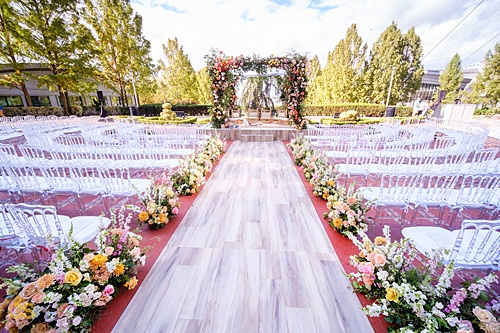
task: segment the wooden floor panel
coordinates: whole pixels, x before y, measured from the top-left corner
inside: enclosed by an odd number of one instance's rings
[[[348,288],[349,284],[342,267],[282,142],[247,142],[235,141],[232,145],[191,207],[112,332],[330,332],[374,332],[357,298]]]

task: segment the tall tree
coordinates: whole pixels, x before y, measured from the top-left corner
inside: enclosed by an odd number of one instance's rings
[[[197,96],[196,100],[202,104],[209,104],[213,102],[213,98],[211,88],[211,80],[206,67],[205,67],[196,72],[197,90]]]
[[[320,92],[321,88],[319,84],[321,82],[320,78],[322,73],[321,66],[318,55],[316,55],[309,61],[309,68],[308,83],[309,81],[308,89],[307,104],[317,104],[317,96]]]
[[[98,50],[98,78],[105,85],[111,87],[119,93],[122,105],[128,105],[128,96],[133,96],[134,84],[138,94],[148,94],[156,87],[153,83],[152,77],[155,71],[150,54],[151,43],[142,35],[142,17],[134,12],[128,0],[86,0],[87,10],[86,19],[91,25],[96,35],[96,46]],[[138,99],[134,104],[140,104]]]
[[[473,96],[475,96],[475,101],[478,102],[484,103],[491,106],[497,106],[500,101],[500,43],[496,43],[494,47],[494,51],[489,50],[485,57],[483,70],[477,75],[476,81],[473,85]]]
[[[196,100],[197,96],[197,88],[195,72],[187,55],[183,52],[183,47],[179,45],[177,38],[172,39],[168,39],[166,47],[163,43],[163,51],[167,62],[159,61],[162,82],[161,87],[165,96],[166,100],[178,102],[186,102]]]
[[[78,6],[80,2],[73,0],[16,0],[15,7],[20,26],[20,37],[29,51],[28,57],[44,66],[49,68],[51,74],[44,74],[37,76],[39,84],[44,85],[53,90],[57,90],[66,115],[69,115],[69,107],[68,90],[88,90],[93,84],[88,78],[92,77],[94,72],[92,62],[94,55],[92,47],[92,36],[89,29],[82,23]]]
[[[20,31],[18,23],[17,13],[12,6],[12,0],[0,0],[0,63],[12,67],[13,71],[12,74],[0,76],[0,84],[9,87],[19,89],[22,91],[28,106],[32,106],[31,99],[25,84],[26,78],[23,72],[25,60],[24,59],[25,52],[23,49],[24,44],[22,40],[17,37]]]
[[[365,79],[366,88],[370,91],[369,101],[376,103],[386,102],[392,75],[393,75],[392,86],[389,104],[395,104],[400,101],[406,101],[412,93],[416,91],[420,85],[423,72],[421,61],[422,50],[420,37],[415,32],[412,27],[404,36],[394,21],[390,26],[386,28],[374,44],[371,51],[369,61],[369,67]]]
[[[328,88],[331,94],[332,102],[357,102],[362,99],[363,87],[363,75],[366,63],[366,55],[367,45],[363,43],[362,38],[358,35],[356,25],[352,24],[347,30],[345,38],[339,41],[330,55],[324,72],[330,76]]]
[[[447,93],[445,98],[444,103],[450,103],[457,99],[462,81],[463,81],[463,73],[461,65],[461,61],[460,57],[457,52],[451,59],[448,63],[446,67],[440,75],[439,77],[440,89],[442,90],[446,90]]]

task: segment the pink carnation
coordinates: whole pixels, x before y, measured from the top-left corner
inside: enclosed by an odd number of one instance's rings
[[[174,207],[172,210],[172,212],[174,215],[178,214],[179,210],[179,208],[178,207]]]

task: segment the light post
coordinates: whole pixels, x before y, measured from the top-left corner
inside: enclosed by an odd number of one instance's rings
[[[391,75],[389,88],[388,93],[387,99],[386,102],[386,108],[389,104],[389,100],[390,100],[391,93],[393,82],[395,72],[396,68],[397,67],[393,66],[392,69]]]

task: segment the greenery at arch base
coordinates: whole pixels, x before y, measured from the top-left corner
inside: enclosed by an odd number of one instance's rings
[[[307,72],[308,62],[307,57],[294,52],[284,57],[278,57],[272,56],[265,58],[261,58],[255,55],[251,57],[234,56],[228,57],[222,52],[212,50],[210,55],[206,55],[207,69],[212,82],[211,89],[214,100],[213,105],[210,111],[211,115],[211,123],[214,128],[221,128],[227,121],[229,110],[237,110],[237,104],[236,87],[243,73],[249,71],[254,71],[259,75],[263,75],[270,69],[284,69],[285,75],[279,80],[283,92],[282,97],[288,111],[289,119],[289,125],[299,129],[306,129],[306,121],[303,117],[303,104],[304,100],[307,96],[307,89],[308,83]]]

